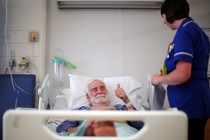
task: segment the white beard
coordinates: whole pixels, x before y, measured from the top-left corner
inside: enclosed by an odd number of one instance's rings
[[[103,105],[108,105],[109,104],[108,100],[107,95],[103,94],[99,94],[95,97],[91,97],[90,100],[93,106],[94,105],[100,106]]]

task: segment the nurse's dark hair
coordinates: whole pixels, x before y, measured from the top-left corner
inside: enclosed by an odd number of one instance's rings
[[[172,23],[176,20],[178,20],[184,18],[189,17],[189,13],[190,9],[188,2],[185,0],[165,0],[162,5],[161,8],[161,17],[164,13],[166,16],[166,21],[170,23]]]

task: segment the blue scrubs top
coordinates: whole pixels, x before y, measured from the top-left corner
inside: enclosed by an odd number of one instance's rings
[[[210,92],[209,85],[207,77],[208,64],[210,48],[209,38],[207,36],[201,29],[193,20],[193,19],[189,17],[185,19],[177,30],[173,42],[169,44],[167,56],[165,60],[165,64],[167,69],[167,73],[172,72],[176,67],[176,63],[179,61],[186,61],[192,63],[192,70],[190,79],[186,82],[182,84],[174,86],[168,85],[167,89],[169,102],[171,107],[176,107],[180,110],[184,111],[188,116],[188,118],[192,119],[197,118],[203,118],[210,117]]]

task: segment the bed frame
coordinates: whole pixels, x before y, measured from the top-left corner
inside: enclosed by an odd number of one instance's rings
[[[38,103],[38,109],[40,110],[44,110],[48,108],[49,102],[50,86],[50,78],[49,74],[47,74],[41,86],[38,90],[38,94],[39,98]]]
[[[129,140],[140,140],[138,139],[145,140],[187,140],[187,130],[188,132],[187,126],[188,122],[187,121],[187,116],[183,112],[177,111],[129,111],[125,112],[117,111],[55,111],[49,110],[45,111],[39,110],[27,110],[18,109],[14,110],[10,110],[4,114],[3,133],[3,140],[29,140],[27,139],[34,140],[49,140],[47,139],[53,140],[82,139],[80,140],[95,139],[110,139],[110,137],[68,137],[60,136],[54,133],[44,125],[47,120],[50,119],[87,120],[142,120],[145,124],[143,128],[136,134],[132,136],[126,137],[111,137],[111,139],[116,140],[122,140],[120,139]]]

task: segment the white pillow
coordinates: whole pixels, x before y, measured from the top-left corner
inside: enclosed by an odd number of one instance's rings
[[[114,91],[117,87],[118,82],[120,85],[125,91],[133,105],[138,109],[142,108],[141,107],[141,99],[139,98],[140,92],[141,87],[142,89],[142,85],[139,81],[132,77],[128,76],[114,77],[100,78],[96,78],[85,76],[75,75],[69,74],[70,82],[70,95],[68,101],[68,108],[70,109],[74,109],[83,106],[89,106],[89,103],[87,99],[86,100],[87,86],[89,81],[94,79],[98,79],[102,80],[105,84],[109,94],[108,98],[110,102],[110,105],[115,106],[113,105],[120,104],[124,104],[124,102],[116,96],[115,95]]]

